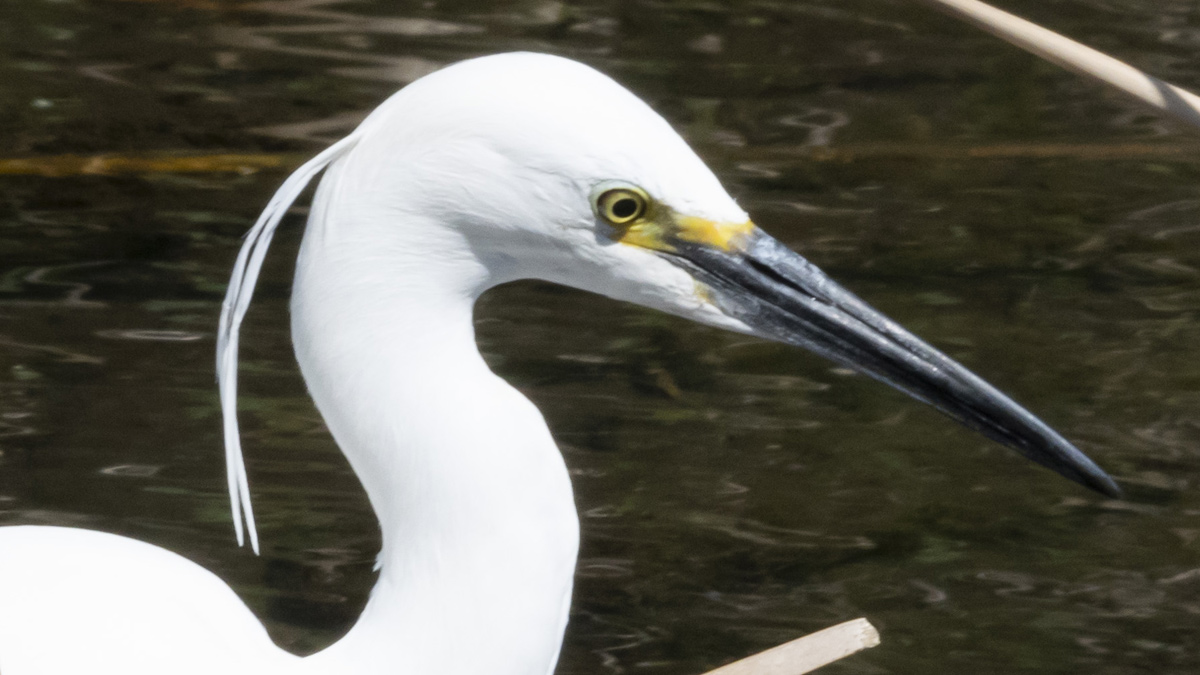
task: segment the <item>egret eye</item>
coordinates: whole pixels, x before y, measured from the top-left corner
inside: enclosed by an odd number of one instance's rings
[[[616,225],[627,224],[636,220],[645,213],[647,205],[647,199],[645,195],[636,190],[627,188],[618,188],[605,191],[596,199],[596,209],[599,216],[610,223]]]

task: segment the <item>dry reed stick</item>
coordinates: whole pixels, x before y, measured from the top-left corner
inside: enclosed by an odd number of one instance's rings
[[[926,3],[973,24],[1019,47],[1068,69],[1120,90],[1157,110],[1168,113],[1191,126],[1200,128],[1200,96],[1149,75],[1123,62],[1033,23],[976,0],[921,0]]]
[[[710,671],[704,675],[803,675],[863,650],[877,646],[881,642],[877,630],[863,617],[820,631]]]

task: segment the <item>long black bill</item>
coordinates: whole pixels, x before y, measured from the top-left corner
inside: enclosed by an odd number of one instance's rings
[[[930,405],[963,424],[1078,483],[1113,498],[1122,495],[1115,482],[1088,457],[1035,416],[970,371],[901,327],[826,276],[821,270],[762,231],[755,231],[743,252],[728,252],[697,244],[679,242],[671,256],[692,270],[699,280],[711,288],[717,306],[766,337],[805,348],[890,385]]]

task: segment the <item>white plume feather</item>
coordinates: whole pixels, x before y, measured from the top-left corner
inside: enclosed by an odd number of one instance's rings
[[[237,392],[239,329],[251,301],[256,283],[266,254],[277,227],[290,207],[317,174],[356,145],[360,136],[355,133],[338,142],[304,164],[285,180],[248,233],[237,258],[223,304],[219,325],[216,362],[222,411],[228,487],[233,521],[239,546],[244,545],[247,531],[253,552],[260,551],[240,439],[237,412]]]

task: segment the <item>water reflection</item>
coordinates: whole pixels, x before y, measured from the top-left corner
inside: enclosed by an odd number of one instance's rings
[[[179,550],[231,580],[284,643],[299,651],[317,649],[347,627],[364,600],[378,534],[360,489],[307,400],[290,355],[286,303],[298,227],[285,230],[246,328],[243,422],[267,555],[255,560],[232,547],[223,483],[210,338],[227,272],[242,235],[289,164],[347,131],[400,84],[456,59],[498,50],[537,49],[583,58],[628,84],[681,127],[759,222],[857,292],[1034,408],[1123,480],[1131,500],[1102,501],[1023,463],[879,386],[792,351],[538,284],[515,284],[483,299],[478,334],[488,360],[543,408],[569,462],[585,527],[576,603],[559,673],[692,672],[848,618],[866,614],[884,630],[884,647],[829,672],[1193,673],[1200,664],[1200,502],[1200,360],[1200,210],[1195,141],[1178,130],[966,28],[909,3],[823,1],[722,3],[241,2],[174,0],[167,2],[26,3],[4,34],[3,156],[26,164],[0,163],[0,512],[6,522],[71,524],[121,532]],[[1009,6],[1198,89],[1200,66],[1182,47],[1195,41],[1184,0],[1048,5],[1014,1]]]

